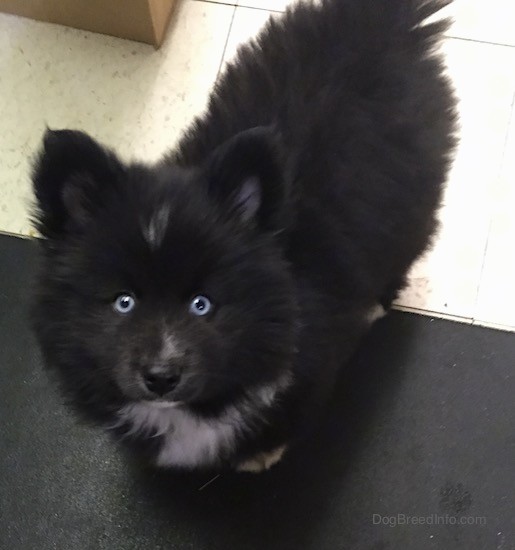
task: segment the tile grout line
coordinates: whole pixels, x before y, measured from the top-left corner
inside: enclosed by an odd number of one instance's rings
[[[486,241],[483,252],[483,259],[480,272],[478,286],[476,292],[474,309],[475,313],[473,318],[473,322],[477,322],[477,310],[479,298],[484,272],[487,254],[490,241],[491,232],[494,220],[495,209],[492,203]],[[503,151],[500,166],[495,181],[496,184],[500,184],[502,174],[507,154],[508,144],[512,126],[515,128],[514,117],[515,119],[515,90],[512,96],[510,115],[503,146]]]
[[[234,4],[233,2],[225,2],[213,0],[194,0],[197,1],[224,6],[228,6],[237,7],[237,3],[235,2],[238,0],[234,0]]]
[[[262,11],[270,13],[280,14],[285,13],[285,10],[272,9],[264,8],[256,6],[241,5],[237,3],[232,3],[219,2],[215,0],[193,0],[196,1],[226,6],[232,6],[238,8],[242,8],[251,10]],[[237,2],[237,0],[234,1]]]
[[[445,37],[466,42],[470,42],[480,44],[490,45],[511,48],[515,49],[515,44],[511,44],[502,42],[495,42],[484,40],[459,36],[456,36],[452,34],[444,34]]]
[[[260,7],[256,6],[251,6],[238,4],[236,5],[238,8],[242,8],[251,10],[269,12],[267,13],[283,14],[287,12],[285,10],[281,10],[265,8]]]
[[[231,5],[233,9],[233,12],[227,34],[222,54],[215,81],[215,85],[220,75],[222,68],[224,64],[225,56],[227,48],[231,34],[236,13],[237,7],[236,5]]]
[[[461,315],[449,313],[439,312],[439,311],[421,308],[394,303],[391,308],[398,311],[411,313],[418,314],[426,316],[432,316],[443,319],[461,323],[466,324],[473,324],[473,318]]]

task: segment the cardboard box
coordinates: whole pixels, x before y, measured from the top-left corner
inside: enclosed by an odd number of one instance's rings
[[[42,21],[60,24],[76,28],[134,40],[151,44],[158,48],[162,43],[176,0],[0,0],[0,12],[23,16]]]

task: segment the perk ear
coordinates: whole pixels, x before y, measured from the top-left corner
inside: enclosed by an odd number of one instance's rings
[[[237,218],[245,224],[256,224],[263,229],[276,229],[281,223],[280,217],[286,200],[286,190],[281,163],[279,145],[272,131],[265,127],[257,127],[240,133],[223,144],[214,151],[209,161],[208,168],[209,194],[216,200],[227,215]]]
[[[65,130],[55,131],[47,130],[44,137],[43,146],[33,171],[33,188],[37,203],[34,217],[38,229],[43,236],[50,238],[57,238],[69,231],[80,230],[89,219],[100,200],[102,190],[111,186],[120,179],[123,168],[113,154],[106,150],[90,137],[79,131]]]

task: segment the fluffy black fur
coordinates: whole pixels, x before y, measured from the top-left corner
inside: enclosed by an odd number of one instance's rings
[[[36,225],[43,236],[44,259],[34,308],[35,328],[47,365],[57,372],[63,388],[78,411],[104,425],[116,423],[118,411],[128,404],[156,399],[141,384],[141,373],[159,362],[165,336],[174,339],[165,367],[182,376],[181,383],[164,398],[179,402],[198,419],[214,419],[233,403],[249,416],[249,425],[238,433],[237,441],[204,465],[237,464],[240,460],[294,440],[310,425],[329,396],[336,376],[368,326],[367,312],[379,302],[389,307],[414,260],[425,250],[436,227],[435,217],[454,144],[455,101],[439,55],[433,53],[446,23],[422,23],[446,4],[446,0],[326,0],[319,5],[301,3],[267,24],[259,37],[243,47],[216,84],[206,114],[194,122],[174,152],[157,165],[125,164],[80,131],[48,131],[32,179],[37,200]],[[271,406],[251,411],[256,388],[271,387],[291,374],[291,384],[277,392]],[[207,316],[197,317],[188,312],[191,298],[199,294],[209,297],[215,307]],[[124,292],[136,298],[136,309],[124,316],[113,309],[113,300]],[[134,441],[156,455],[163,441],[135,433]]]

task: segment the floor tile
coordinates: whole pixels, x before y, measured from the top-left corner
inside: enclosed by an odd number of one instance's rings
[[[269,18],[277,15],[264,10],[257,10],[251,8],[239,7],[236,10],[227,43],[224,55],[224,62],[230,61],[234,57],[239,45],[247,41],[258,33],[258,32],[264,25]]]
[[[138,43],[0,14],[0,118],[2,125],[0,136],[0,230],[25,234],[30,231],[27,214],[30,203],[30,158],[38,148],[45,125],[55,128],[70,127],[83,129],[120,152],[122,156],[150,160],[158,157],[171,145],[190,120],[204,108],[206,98],[218,71],[234,10],[232,6],[203,2],[186,1],[181,3],[165,43],[159,51]]]
[[[284,11],[288,5],[295,3],[296,0],[236,0],[239,6],[259,8],[265,10]]]
[[[399,305],[473,318],[494,198],[498,185],[498,179],[509,120],[513,92],[515,88],[515,49],[450,39],[445,46],[450,72],[455,83],[460,101],[461,125],[461,141],[444,198],[444,205],[440,213],[442,226],[433,250],[414,266],[411,275],[411,285],[399,298]]]
[[[515,111],[514,111],[511,124],[498,191],[495,196],[492,220],[479,291],[475,318],[482,323],[493,323],[512,326],[515,331]]]
[[[502,44],[515,45],[515,3],[511,0],[454,0],[453,4],[440,13],[447,14],[453,17],[455,21],[449,34],[455,37]]]
[[[225,4],[229,5],[234,6],[237,4],[237,0],[194,0],[197,1],[206,2],[210,3]]]

